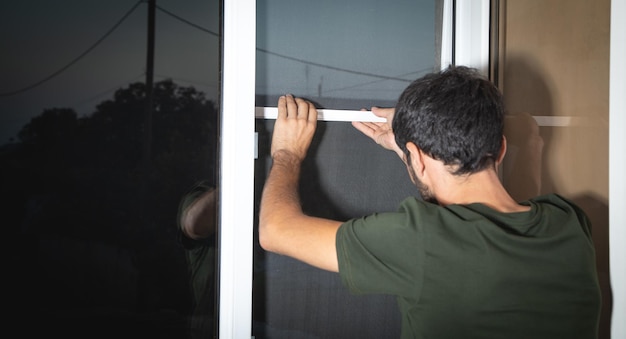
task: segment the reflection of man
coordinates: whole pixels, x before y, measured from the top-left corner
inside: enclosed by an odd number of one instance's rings
[[[542,167],[542,161],[544,142],[540,134],[539,126],[532,116],[527,113],[508,114],[505,119],[504,130],[504,134],[507,138],[508,152],[508,156],[504,161],[504,165],[502,178],[504,184],[507,189],[516,200],[525,200],[540,194],[542,183],[541,175]],[[513,148],[513,152],[509,151]]]
[[[216,208],[217,190],[206,181],[200,181],[183,197],[180,204],[178,216],[179,234],[179,240],[185,250],[190,272],[193,301],[193,310],[189,325],[191,338],[214,338],[215,298],[215,245],[216,239],[215,235],[217,222],[216,215]]]
[[[396,295],[402,315],[402,338],[595,338],[597,333],[600,304],[600,291],[595,270],[595,257],[589,222],[582,210],[558,195],[545,195],[518,203],[502,186],[497,171],[506,151],[506,140],[503,136],[504,108],[499,90],[474,70],[463,67],[452,67],[446,71],[428,75],[413,82],[401,95],[395,109],[373,109],[374,114],[387,118],[388,123],[353,123],[356,128],[385,148],[394,151],[406,165],[410,180],[419,188],[424,201],[411,197],[404,200],[396,212],[375,214],[342,222],[303,215],[297,191],[301,168],[316,129],[317,111],[311,103],[289,95],[280,97],[271,148],[273,164],[265,184],[261,203],[259,234],[261,245],[267,250],[292,257],[322,269],[338,272],[345,285],[355,294],[380,293]]]

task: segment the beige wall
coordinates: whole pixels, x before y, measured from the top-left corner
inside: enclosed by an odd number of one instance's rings
[[[503,181],[518,199],[525,199],[536,193],[556,192],[577,202],[592,218],[594,237],[598,258],[598,270],[604,296],[604,306],[600,333],[602,338],[609,338],[610,301],[608,242],[608,204],[609,178],[608,174],[609,82],[610,0],[500,0],[500,83],[510,115],[505,133],[510,144],[508,157],[503,166]],[[536,126],[528,123],[524,114],[543,117],[572,118],[567,120],[551,119],[555,122],[568,124],[560,127]]]

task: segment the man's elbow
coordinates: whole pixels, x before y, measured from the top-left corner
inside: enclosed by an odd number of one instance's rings
[[[277,253],[279,250],[277,246],[280,242],[277,240],[279,233],[276,223],[270,221],[261,219],[259,223],[259,243],[262,248],[266,251]]]
[[[259,224],[259,243],[262,248],[267,251],[272,251],[272,249],[271,242],[272,244],[270,232],[268,229],[269,227],[267,224],[269,223],[261,221]]]

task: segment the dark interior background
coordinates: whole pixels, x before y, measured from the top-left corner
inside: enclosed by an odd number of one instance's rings
[[[147,163],[142,156],[142,131],[143,83],[138,83],[117,91],[114,99],[103,102],[92,116],[80,118],[70,109],[48,109],[23,127],[19,135],[19,141],[2,146],[0,150],[4,225],[11,235],[6,237],[9,268],[6,276],[10,282],[11,315],[19,325],[18,330],[25,335],[45,329],[48,334],[91,336],[128,336],[137,335],[161,338],[180,338],[185,336],[186,318],[190,310],[189,280],[183,251],[177,242],[176,217],[179,199],[196,180],[210,177],[215,170],[215,143],[217,110],[214,104],[200,99],[194,89],[177,87],[173,82],[157,82],[155,100],[161,108],[154,113],[154,144],[152,156]]]

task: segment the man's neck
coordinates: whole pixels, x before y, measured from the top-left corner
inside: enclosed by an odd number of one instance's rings
[[[512,198],[503,186],[499,179],[495,170],[488,169],[480,172],[465,176],[460,176],[448,175],[437,183],[436,187],[433,187],[438,202],[443,206],[453,204],[465,205],[475,203],[481,203],[493,209],[504,213],[523,212],[531,209],[527,206],[521,205]]]

